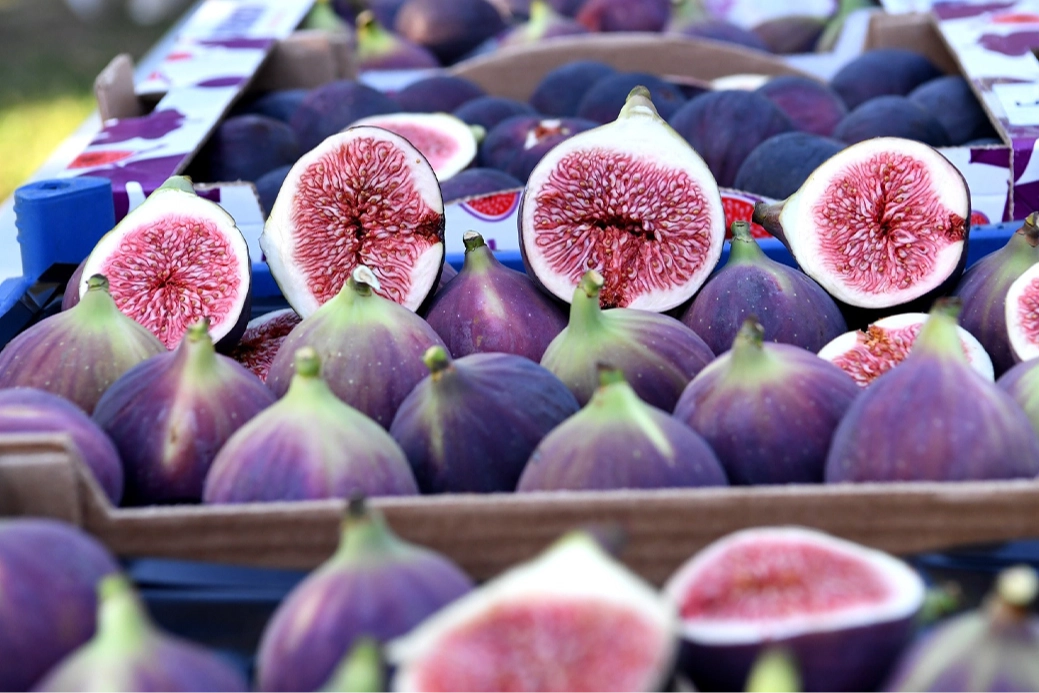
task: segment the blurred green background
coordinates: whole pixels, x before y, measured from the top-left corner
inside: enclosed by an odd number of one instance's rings
[[[0,0],[0,54],[4,68],[0,72],[0,200],[4,199],[47,159],[57,145],[78,127],[94,108],[93,81],[98,72],[118,53],[125,52],[139,60],[168,29],[172,20],[149,26],[135,25],[119,2],[96,1],[106,9],[95,20],[85,21],[72,12],[64,0]]]

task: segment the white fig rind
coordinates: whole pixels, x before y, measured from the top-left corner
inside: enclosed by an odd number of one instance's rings
[[[1022,303],[1025,295],[1031,290],[1031,285],[1039,281],[1039,264],[1034,264],[1017,278],[1008,288],[1005,303],[1005,317],[1010,345],[1015,358],[1019,361],[1025,361],[1039,357],[1039,340],[1029,338],[1027,329],[1022,318]],[[1030,318],[1034,323],[1039,324],[1039,316]],[[1039,296],[1035,296],[1035,300],[1039,300]]]

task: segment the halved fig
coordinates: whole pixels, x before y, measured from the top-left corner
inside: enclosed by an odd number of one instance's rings
[[[549,293],[569,302],[584,272],[597,270],[606,279],[600,298],[602,307],[627,307],[663,312],[686,302],[705,281],[720,259],[725,233],[724,211],[718,187],[702,158],[659,116],[645,87],[634,88],[615,122],[574,135],[551,150],[532,171],[522,198],[519,220],[521,250],[528,273]]]
[[[680,567],[664,586],[664,594],[680,612],[683,640],[679,668],[689,675],[698,690],[742,690],[755,659],[766,647],[784,645],[792,651],[802,673],[804,691],[858,691],[875,690],[910,635],[914,616],[922,605],[925,593],[923,581],[907,564],[887,554],[810,529],[798,527],[762,527],[735,532],[706,547]]]
[[[415,311],[435,289],[444,258],[444,209],[437,177],[424,156],[403,137],[378,127],[358,126],[333,135],[299,159],[290,171],[272,209],[259,241],[272,275],[289,303],[303,319],[340,291],[356,265],[367,265],[378,278],[381,295]]]
[[[403,113],[397,113],[371,116],[358,120],[350,126],[371,126],[383,128],[403,137],[420,151],[429,163],[439,180],[444,180],[463,170],[475,159],[477,151],[477,139],[472,127],[457,117],[446,113]]]
[[[970,193],[962,174],[936,148],[903,138],[881,137],[851,145],[821,164],[795,193],[782,202],[756,204],[753,220],[781,239],[801,268],[839,301],[858,308],[877,309],[903,305],[930,294],[963,271],[970,220]]]
[[[846,332],[826,344],[818,353],[820,357],[835,364],[850,375],[861,387],[866,387],[878,377],[903,361],[909,353],[923,325],[928,318],[928,313],[904,313],[887,317],[870,324],[866,329]],[[995,380],[993,362],[982,345],[971,333],[957,325],[963,350],[972,368],[990,381]]]
[[[272,363],[282,343],[295,326],[301,322],[299,315],[289,307],[261,315],[249,322],[239,342],[229,353],[232,358],[247,368],[265,382]]]
[[[88,278],[101,273],[107,278],[110,293],[120,311],[148,329],[169,349],[176,348],[191,325],[208,318],[212,339],[222,347],[235,343],[244,330],[248,317],[251,265],[246,240],[230,215],[217,204],[195,194],[189,179],[183,176],[173,176],[99,240],[84,264],[78,289],[81,299],[88,290]]]
[[[1024,361],[1039,357],[1039,262],[1021,274],[1010,286],[1007,291],[1005,305],[1005,316],[1010,346],[1015,360]]]

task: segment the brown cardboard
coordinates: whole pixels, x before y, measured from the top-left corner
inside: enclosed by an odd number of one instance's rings
[[[948,48],[934,24],[929,13],[896,14],[876,13],[871,16],[865,45],[866,49],[889,48],[908,48],[925,56],[946,73],[959,74],[960,68],[955,58]]]

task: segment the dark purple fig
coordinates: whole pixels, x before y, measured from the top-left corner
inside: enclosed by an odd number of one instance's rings
[[[674,416],[702,435],[717,455],[731,483],[744,485],[822,482],[828,449],[835,429],[860,389],[844,371],[803,349],[784,344],[763,343],[764,328],[754,320],[746,320],[736,337],[731,350],[720,355],[690,382],[675,408]]]
[[[737,171],[733,184],[736,189],[773,199],[785,199],[797,191],[818,166],[845,147],[841,141],[804,132],[787,132],[770,137],[752,150]]]
[[[587,91],[599,80],[616,72],[614,68],[602,62],[594,60],[580,60],[569,62],[546,73],[535,89],[530,98],[530,104],[542,115],[552,117],[575,117],[581,100]]]
[[[309,93],[309,89],[301,88],[269,91],[249,100],[239,106],[236,106],[233,112],[237,115],[252,114],[264,116],[288,123],[292,115]]]
[[[118,564],[101,543],[78,528],[56,520],[35,518],[0,518],[0,574],[3,586],[0,595],[0,691],[26,691],[64,657],[90,639],[96,628],[97,600],[96,584],[105,576],[119,571]]]
[[[503,353],[474,354],[452,361],[444,347],[434,346],[424,356],[431,376],[418,384],[401,406],[390,428],[390,433],[406,453],[422,493],[484,493],[513,491],[527,461],[538,444],[551,430],[578,411],[579,405],[567,387],[549,371],[527,358]]]
[[[641,86],[649,91],[649,96],[660,117],[667,120],[686,103],[686,98],[679,88],[654,75],[639,72],[625,73],[610,74],[596,81],[585,93],[577,107],[576,117],[602,124],[613,122],[618,118],[633,89]]]
[[[524,115],[528,116],[536,115],[536,111],[530,106],[522,102],[507,98],[494,96],[481,96],[466,102],[453,111],[453,115],[470,125],[479,125],[489,132],[495,125],[510,117]]]
[[[450,113],[469,101],[485,96],[485,92],[481,87],[466,79],[444,74],[440,74],[418,79],[394,94],[394,98],[399,105],[399,109],[407,112]],[[481,3],[487,0],[476,0]]]
[[[205,180],[214,182],[235,181],[254,181],[273,169],[293,164],[301,153],[295,131],[286,123],[263,115],[245,114],[231,117],[221,123],[200,151],[197,159]]]
[[[458,271],[450,264],[445,261],[436,291],[438,293],[444,289],[448,282],[458,275]]]
[[[522,181],[526,181],[531,171],[550,149],[578,133],[595,128],[597,123],[582,118],[543,119],[537,116],[514,116],[504,120],[488,132],[480,147],[480,165],[501,170]]]
[[[1039,438],[1023,410],[1009,395],[973,370],[960,343],[956,319],[960,306],[958,299],[941,299],[935,303],[906,360],[874,381],[855,401],[836,430],[827,462],[826,477],[827,482],[956,481],[1035,477],[1039,472]]]
[[[566,327],[567,317],[561,306],[537,288],[526,274],[510,269],[501,264],[479,234],[468,230],[463,236],[465,259],[460,275],[441,293],[435,297],[426,315],[426,320],[441,337],[450,354],[456,358],[479,352],[501,352],[523,356],[535,362],[540,361],[549,343]]]
[[[598,363],[605,363],[620,369],[639,397],[652,406],[671,412],[682,392],[692,378],[715,358],[711,349],[695,332],[676,319],[659,313],[629,308],[616,308],[604,311],[600,308],[599,294],[603,287],[603,277],[594,270],[584,275],[574,293],[568,325],[548,346],[540,363],[563,381],[583,405],[589,401],[599,385]]]
[[[530,15],[528,20],[511,28],[500,38],[499,47],[530,45],[548,39],[559,37],[585,34],[589,33],[589,29],[580,23],[556,12],[546,0],[533,0],[530,6]]]
[[[396,536],[378,512],[366,509],[362,501],[352,501],[342,529],[338,550],[293,589],[275,611],[264,630],[256,657],[258,691],[314,691],[329,679],[341,659],[365,636],[383,642],[406,633],[446,605],[472,590],[473,582],[456,564],[432,550],[409,543]]]
[[[382,92],[353,80],[338,80],[320,86],[312,90],[300,104],[288,122],[296,133],[301,152],[308,152],[328,137],[339,132],[358,119],[374,115],[398,112],[401,108],[396,101]]]
[[[252,373],[233,359],[215,352],[206,321],[192,326],[174,351],[150,358],[126,372],[103,395],[93,413],[93,419],[114,441],[122,458],[126,479],[126,501],[130,506],[201,501],[205,477],[217,453],[236,430],[275,401],[273,393]]]
[[[548,0],[549,3],[555,11],[565,16],[574,17],[586,1],[587,0]]]
[[[113,505],[118,505],[123,496],[124,484],[123,466],[117,448],[101,428],[81,409],[63,397],[39,389],[27,387],[0,389],[0,435],[12,433],[63,433],[69,435],[82,460],[90,470]]]
[[[599,367],[599,386],[585,406],[546,435],[533,452],[516,488],[518,492],[576,490],[594,490],[672,488],[728,485],[726,475],[717,457],[703,438],[683,423],[641,400],[620,370]]]
[[[1021,226],[1000,249],[987,255],[966,270],[952,294],[962,299],[963,307],[959,324],[977,338],[991,358],[997,378],[1012,367],[1016,361],[1010,343],[1005,309],[1008,290],[1014,281],[1039,261],[1039,215],[1032,213],[1023,221]]]
[[[950,144],[956,146],[978,138],[986,137],[994,134],[989,118],[966,79],[958,75],[948,75],[925,82],[912,91],[907,98],[936,118],[948,135]]]
[[[472,197],[513,189],[523,188],[523,182],[501,170],[490,168],[475,167],[465,170],[449,178],[441,183],[441,190],[445,204]],[[441,276],[441,282],[447,281]]]
[[[365,0],[364,4],[365,8],[370,9],[376,18],[383,27],[389,28],[395,25],[396,17],[405,0]],[[338,2],[348,2],[352,4],[356,7],[358,0],[335,0]]]
[[[263,215],[268,216],[287,177],[292,167],[291,165],[286,165],[269,171],[254,181],[254,185],[259,200]]]
[[[576,20],[591,31],[598,32],[660,32],[666,27],[670,18],[671,0],[586,0],[575,15]]]
[[[845,116],[833,131],[832,137],[850,144],[878,137],[896,137],[918,141],[936,147],[946,146],[950,144],[947,133],[936,118],[906,97],[891,95],[876,97],[861,104]]]
[[[151,621],[144,606],[127,578],[119,574],[103,577],[98,586],[97,632],[91,639],[65,658],[34,687],[34,691],[137,691],[141,692],[182,691],[249,691],[248,683],[236,669],[218,655],[190,642],[162,631]]]
[[[1011,396],[1023,410],[1030,420],[1034,429],[1039,435],[1039,359],[1033,359],[1019,363],[1008,370],[996,381],[996,385]]]
[[[783,75],[771,78],[755,91],[759,94],[765,96],[789,117],[794,127],[801,131],[829,137],[838,124],[849,111],[840,96],[825,84],[814,79],[793,75]]]
[[[746,222],[733,222],[728,262],[710,278],[680,320],[698,334],[716,355],[727,351],[747,318],[754,317],[762,324],[766,341],[795,345],[814,353],[848,329],[839,308],[819,285],[799,270],[772,260],[760,249]]]
[[[61,310],[64,311],[69,309],[78,304],[80,297],[79,288],[83,281],[82,274],[87,258],[84,258],[78,265],[69,279],[64,290],[62,299]]]
[[[719,185],[725,187],[733,187],[737,172],[751,151],[768,138],[794,129],[794,125],[782,110],[765,97],[753,91],[724,90],[709,92],[692,99],[667,119],[669,124],[703,157]]]
[[[356,25],[356,47],[355,51],[356,65],[359,71],[394,69],[419,69],[440,67],[440,62],[434,54],[424,47],[409,41],[386,29],[369,10],[358,15]]]
[[[418,494],[414,477],[402,450],[383,428],[369,417],[338,399],[322,379],[320,357],[312,347],[303,347],[295,352],[295,374],[285,395],[234,432],[217,454],[205,479],[203,498],[206,503],[236,503],[346,498],[358,493],[370,496]]]
[[[924,56],[909,50],[894,48],[882,48],[867,51],[845,64],[830,80],[830,85],[841,97],[850,111],[861,104],[878,96],[891,95],[905,96],[922,84],[941,75],[940,70]]]
[[[815,47],[827,24],[826,18],[814,16],[788,15],[763,22],[754,27],[753,32],[760,37],[769,52],[780,55],[811,53],[815,52]]]
[[[752,31],[743,28],[725,20],[713,18],[707,18],[688,23],[676,31],[679,35],[697,39],[705,39],[722,42],[762,51],[769,51],[768,47],[761,37]]]
[[[291,331],[301,322],[301,318],[290,307],[261,315],[249,322],[241,340],[228,355],[254,373],[260,380],[265,382],[271,365],[282,343]]]
[[[19,387],[34,387],[62,396],[90,414],[105,390],[125,372],[145,359],[167,351],[162,343],[148,330],[120,312],[108,291],[108,281],[102,275],[94,275],[86,282],[88,289],[76,306],[40,321],[10,341],[0,353],[0,388]]]
[[[410,41],[425,47],[435,54],[443,64],[448,65],[458,60],[485,41],[500,33],[506,26],[506,18],[495,3],[488,0],[405,0],[396,17],[394,27],[395,32]],[[453,108],[436,110],[450,112]]]
[[[288,390],[294,373],[296,350],[307,345],[316,349],[322,361],[324,378],[332,392],[342,400],[388,428],[400,404],[415,385],[429,374],[421,358],[427,347],[444,344],[432,327],[416,314],[394,302],[383,298],[372,290],[379,284],[369,269],[362,265],[357,267],[339,294],[298,325],[285,339],[268,372],[267,384],[279,397]]]

